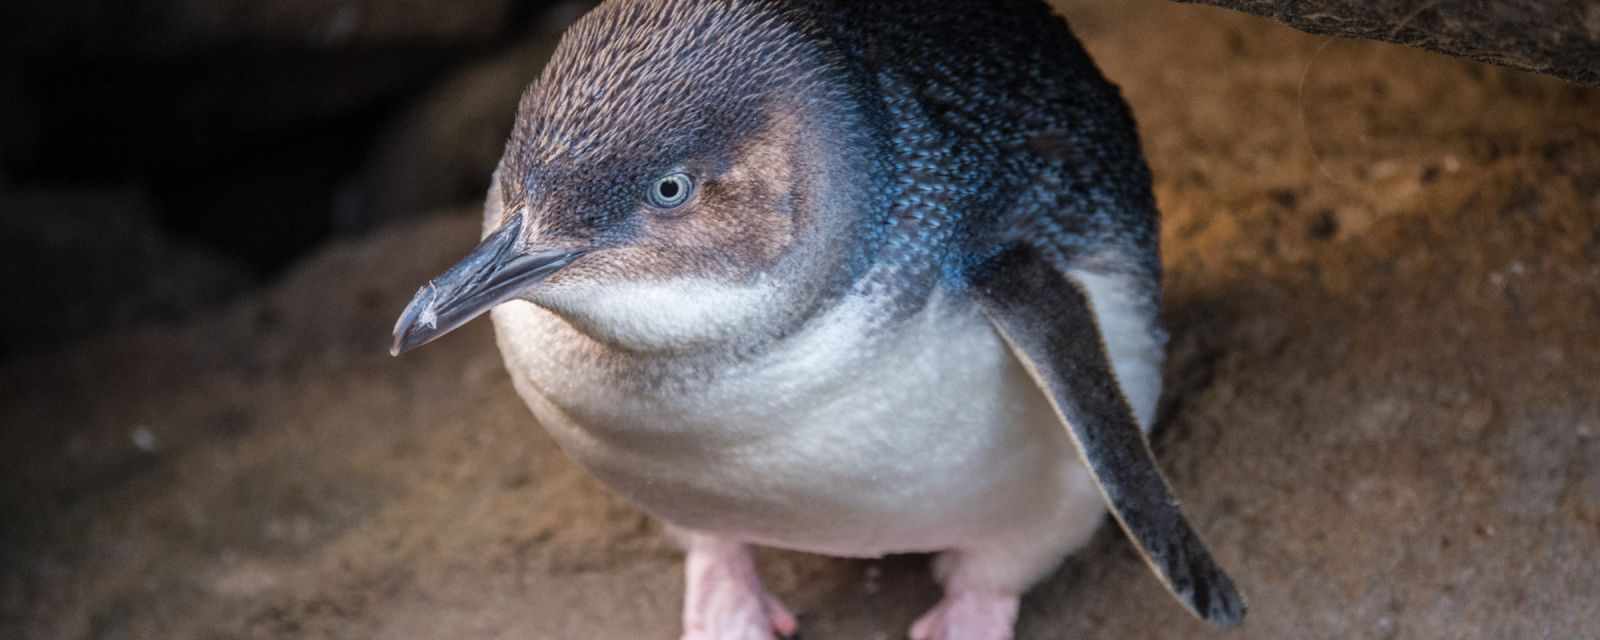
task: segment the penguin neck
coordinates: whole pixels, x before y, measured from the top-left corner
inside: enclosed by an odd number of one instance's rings
[[[731,283],[708,278],[679,277],[670,279],[612,283],[558,291],[539,297],[532,302],[554,313],[601,348],[624,356],[655,359],[697,356],[709,351],[724,350],[755,342],[782,329],[784,317],[779,283],[764,277],[748,283]]]

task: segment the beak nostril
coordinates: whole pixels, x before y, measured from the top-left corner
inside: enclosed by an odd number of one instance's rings
[[[431,280],[427,286],[429,290],[428,298],[427,302],[420,312],[416,320],[419,326],[423,326],[430,330],[436,330],[438,323],[438,316],[434,303],[436,299],[436,286]]]

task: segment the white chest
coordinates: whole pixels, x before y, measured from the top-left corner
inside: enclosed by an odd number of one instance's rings
[[[766,544],[848,556],[943,548],[964,537],[982,536],[986,524],[1048,497],[1057,484],[1048,481],[1076,465],[1076,456],[1044,399],[977,309],[936,296],[922,312],[893,326],[877,326],[884,316],[870,300],[841,306],[762,357],[718,373],[709,383],[686,392],[625,392],[588,366],[574,348],[584,339],[548,312],[520,303],[504,305],[493,313],[501,347],[521,396],[568,453],[606,483],[657,516],[686,527],[723,532]]]

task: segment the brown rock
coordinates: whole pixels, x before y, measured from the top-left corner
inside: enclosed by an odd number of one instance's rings
[[[1177,0],[1223,7],[1267,17],[1309,33],[1392,42],[1523,70],[1544,73],[1589,86],[1600,85],[1600,5],[1583,2],[1549,2],[1538,0],[1493,0],[1478,2],[1418,2],[1407,0]]]

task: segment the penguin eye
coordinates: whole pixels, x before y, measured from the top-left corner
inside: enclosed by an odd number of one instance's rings
[[[681,206],[689,199],[692,194],[694,186],[692,179],[685,173],[674,173],[655,180],[648,190],[647,197],[649,201],[653,206],[663,209],[671,209]]]

